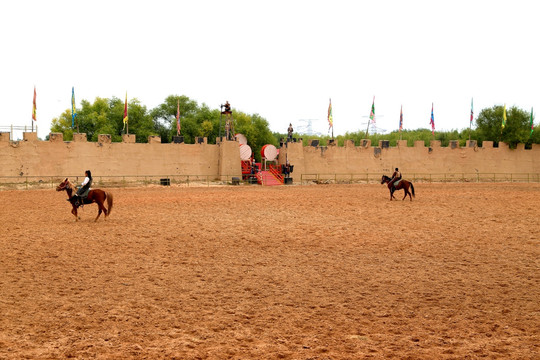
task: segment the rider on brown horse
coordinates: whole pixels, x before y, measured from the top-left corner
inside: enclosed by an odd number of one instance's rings
[[[92,178],[91,171],[86,169],[85,174],[85,178],[81,186],[77,191],[72,200],[77,207],[83,205],[85,199],[88,195],[93,180]]]
[[[402,177],[401,173],[398,169],[397,167],[396,167],[394,172],[392,176],[392,180],[390,181],[388,185],[390,186],[394,186],[394,183],[402,179]]]

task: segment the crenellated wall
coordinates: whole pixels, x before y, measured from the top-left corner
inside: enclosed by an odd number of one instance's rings
[[[451,141],[449,147],[441,147],[440,141],[432,141],[429,148],[425,146],[423,141],[416,141],[413,147],[407,147],[406,140],[398,141],[397,147],[389,147],[387,143],[381,141],[377,147],[371,146],[370,140],[363,140],[361,146],[357,146],[349,139],[344,146],[304,146],[300,143],[289,143],[281,148],[278,161],[283,164],[287,158],[294,167],[294,175],[297,179],[303,174],[349,174],[382,173],[392,172],[396,166],[405,174],[421,173],[540,173],[540,145],[534,144],[532,150],[525,150],[523,143],[518,145],[517,149],[510,149],[507,144],[500,143],[498,148],[493,148],[493,142],[484,141],[482,147],[478,147],[474,141],[468,141],[466,147],[459,147],[458,142]]]
[[[98,142],[87,142],[86,134],[74,134],[74,141],[67,142],[63,141],[62,134],[52,133],[49,141],[40,141],[29,132],[24,141],[10,142],[8,136],[0,136],[0,176],[56,176],[84,174],[85,169],[91,169],[93,174],[105,176],[177,175],[205,175],[219,177],[241,176],[240,156],[238,143],[234,141],[223,141],[216,145],[208,144],[206,139],[196,144],[163,144],[154,137],[147,143],[136,143],[133,135],[125,136],[122,143],[112,143],[110,135],[99,135]],[[239,159],[233,162],[229,159]]]
[[[148,143],[135,143],[135,135],[124,135],[122,143],[113,143],[109,135],[99,135],[98,142],[88,142],[85,134],[74,134],[74,141],[65,142],[61,133],[51,133],[48,141],[39,141],[34,133],[23,133],[23,141],[9,141],[9,133],[0,133],[0,176],[61,176],[82,175],[87,168],[97,176],[205,175],[223,179],[233,176],[241,177],[240,155],[238,141],[220,141],[215,145],[207,143],[206,139],[199,139],[196,144],[172,143],[163,145],[158,137],[151,137]],[[304,174],[360,174],[389,173],[397,166],[406,175],[428,173],[540,173],[540,145],[534,144],[532,150],[525,150],[522,143],[515,149],[510,149],[505,143],[500,143],[498,148],[494,148],[492,142],[484,141],[481,148],[473,141],[460,148],[457,141],[451,141],[449,147],[441,147],[440,141],[432,141],[429,147],[424,146],[424,141],[418,141],[410,148],[405,141],[399,141],[395,147],[390,147],[386,141],[382,141],[376,146],[371,146],[370,140],[362,140],[358,147],[349,139],[344,146],[304,146],[300,143],[287,143],[280,149],[279,163],[284,164],[287,158],[294,167],[294,177],[298,179]]]

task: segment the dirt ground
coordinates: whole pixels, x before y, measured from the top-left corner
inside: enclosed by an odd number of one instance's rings
[[[51,190],[0,191],[0,359],[96,358],[101,359],[389,359],[540,359],[540,184],[417,184],[415,201],[388,201],[388,190],[382,185],[312,185],[263,188],[259,186],[111,188],[115,202],[110,218],[93,223],[97,205],[85,206],[80,222],[75,222],[64,194]]]

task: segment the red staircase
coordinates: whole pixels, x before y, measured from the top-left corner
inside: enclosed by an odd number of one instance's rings
[[[260,171],[257,175],[258,183],[266,186],[270,186],[283,185],[283,180],[278,179],[271,171]]]

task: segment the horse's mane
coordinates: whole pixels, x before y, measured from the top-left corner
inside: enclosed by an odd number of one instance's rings
[[[75,190],[76,187],[75,186],[68,178],[67,180],[67,187],[72,188],[70,189]]]

